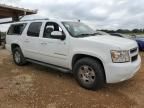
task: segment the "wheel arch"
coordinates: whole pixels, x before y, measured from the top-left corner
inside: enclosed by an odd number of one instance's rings
[[[13,52],[14,49],[18,47],[20,48],[20,47],[17,43],[13,43],[12,45],[11,43],[11,51]]]
[[[104,65],[103,61],[99,58],[97,57],[85,54],[75,54],[72,59],[72,61],[71,65],[73,69],[74,64],[79,60],[83,58],[88,57],[92,58],[98,61],[101,65],[103,69],[104,73],[103,72],[104,75],[104,79],[106,83],[106,77]]]

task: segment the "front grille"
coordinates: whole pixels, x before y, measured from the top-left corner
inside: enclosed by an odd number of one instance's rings
[[[132,54],[136,52],[137,52],[138,48],[134,48],[130,50],[131,55]]]
[[[133,62],[137,60],[138,59],[138,55],[134,55],[136,56],[131,57],[131,61]]]

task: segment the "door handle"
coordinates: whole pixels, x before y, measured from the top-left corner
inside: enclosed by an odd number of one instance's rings
[[[41,43],[41,45],[47,45],[47,43]]]
[[[26,43],[27,43],[31,42],[28,40],[23,41]]]

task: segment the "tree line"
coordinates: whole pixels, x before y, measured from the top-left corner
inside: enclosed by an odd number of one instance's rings
[[[144,29],[135,29],[131,30],[125,29],[111,30],[104,29],[100,30],[108,33],[116,33],[129,34],[135,34],[133,33],[140,34],[144,34]]]

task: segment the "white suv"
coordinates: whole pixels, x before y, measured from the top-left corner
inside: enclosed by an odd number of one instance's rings
[[[115,83],[120,82],[126,80],[130,78],[140,69],[141,59],[138,53],[138,47],[135,41],[118,37],[115,37],[98,33],[86,25],[80,22],[65,21],[49,20],[43,19],[45,20],[40,20],[24,21],[13,23],[10,27],[7,33],[6,42],[6,46],[8,50],[12,52],[14,61],[18,65],[23,65],[27,62],[31,62],[36,63],[53,68],[61,70],[65,72],[69,72],[73,73],[76,79],[81,86],[88,89],[96,89],[101,87],[105,83]]]

